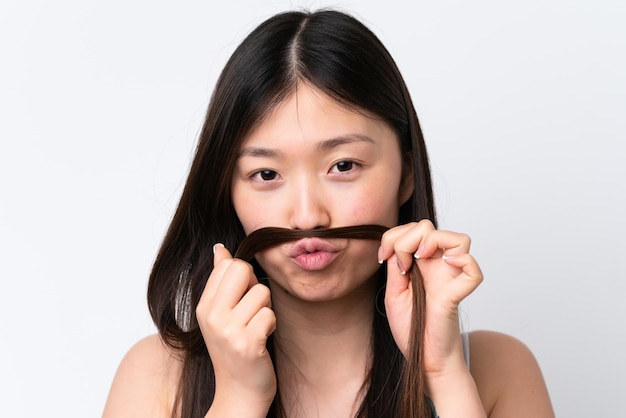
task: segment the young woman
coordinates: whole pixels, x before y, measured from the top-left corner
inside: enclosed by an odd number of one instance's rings
[[[470,239],[464,234],[437,230],[427,155],[419,124],[408,92],[395,63],[376,37],[356,19],[335,11],[281,13],[263,23],[246,38],[228,62],[216,86],[182,198],[154,266],[148,289],[149,308],[160,333],[134,345],[119,367],[104,413],[104,417],[433,417],[551,417],[554,413],[538,366],[528,349],[512,337],[490,332],[472,332],[466,340],[459,329],[458,304],[482,282],[482,272],[470,252]],[[261,247],[252,261],[232,257],[246,236],[269,226],[300,232],[299,239],[270,244],[259,237]],[[327,238],[327,229],[376,224],[388,230],[378,239],[339,235]],[[265,236],[281,236],[280,229]]]

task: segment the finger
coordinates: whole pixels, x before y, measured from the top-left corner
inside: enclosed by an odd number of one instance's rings
[[[248,324],[247,329],[254,333],[264,344],[269,336],[276,330],[276,317],[274,311],[268,307],[263,307],[252,317]]]
[[[394,255],[389,258],[387,265],[387,278],[385,296],[386,300],[395,298],[411,288],[410,283],[410,277],[398,263],[397,256]]]
[[[468,253],[471,245],[471,240],[468,235],[449,231],[437,230],[425,235],[416,251],[414,255],[415,259],[432,258],[438,258],[444,256],[453,256]]]
[[[199,303],[203,303],[208,299],[212,299],[218,286],[222,279],[225,271],[233,260],[231,253],[220,243],[216,243],[213,248],[214,258],[213,269],[205,286]]]
[[[225,248],[225,246],[221,243],[217,243],[213,246],[214,260],[214,265],[218,265],[217,264],[224,259],[232,259],[233,257],[229,250]]]
[[[232,310],[240,301],[247,291],[253,287],[258,281],[255,276],[251,265],[244,261],[237,259],[232,259],[224,272],[216,290],[213,304],[216,309]]]
[[[429,220],[424,220],[417,223],[411,223],[390,230],[385,234],[381,240],[381,254],[384,259],[388,259],[393,253],[397,257],[396,262],[403,275],[409,270],[413,262],[413,256],[425,238],[431,233],[435,231],[434,226]]]
[[[253,317],[264,307],[271,307],[271,296],[269,288],[262,284],[256,284],[246,293],[238,304],[233,308],[232,315],[233,320],[246,326],[247,326]]]
[[[456,256],[445,256],[444,260],[446,264],[452,266],[461,270],[461,272],[451,283],[452,297],[455,302],[460,302],[477,288],[483,280],[483,274],[479,266],[474,257],[467,253]]]
[[[388,260],[394,252],[394,244],[403,236],[411,231],[419,234],[420,231],[424,231],[430,228],[435,229],[431,222],[427,221],[421,221],[418,223],[414,222],[394,227],[384,233],[381,239],[381,246],[379,250],[379,261]]]

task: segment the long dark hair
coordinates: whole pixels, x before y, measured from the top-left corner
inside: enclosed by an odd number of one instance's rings
[[[353,17],[336,11],[325,10],[312,13],[290,12],[277,15],[263,22],[239,46],[228,61],[216,85],[200,136],[192,166],[179,204],[154,264],[148,287],[148,301],[150,312],[163,340],[179,354],[184,364],[172,416],[203,417],[213,401],[215,386],[213,368],[194,312],[213,266],[212,245],[220,241],[233,252],[245,236],[231,201],[231,181],[237,154],[243,139],[279,103],[295,91],[298,84],[305,81],[344,105],[379,116],[397,133],[406,163],[412,165],[415,188],[413,195],[400,209],[399,223],[423,219],[435,220],[429,165],[420,126],[407,88],[391,56],[374,34]],[[377,313],[374,320],[372,342],[373,358],[368,380],[365,385],[366,394],[358,415],[370,417],[397,417],[406,412],[405,403],[417,405],[417,416],[428,416],[429,409],[423,402],[423,378],[417,388],[402,382],[407,374],[422,376],[420,361],[406,361],[395,344],[384,315]],[[274,402],[267,416],[278,417],[282,415],[280,402]],[[384,272],[380,271],[379,284],[382,290],[385,282]],[[422,340],[418,328],[412,338]],[[420,341],[413,342],[419,352]]]

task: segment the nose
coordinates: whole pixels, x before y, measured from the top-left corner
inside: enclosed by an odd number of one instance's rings
[[[330,214],[328,210],[328,202],[325,198],[323,190],[320,184],[314,180],[309,179],[297,182],[291,185],[290,192],[291,197],[290,200],[291,204],[290,223],[291,228],[303,230],[307,229],[326,228],[330,227]]]

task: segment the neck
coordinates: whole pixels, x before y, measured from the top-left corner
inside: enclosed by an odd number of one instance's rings
[[[337,416],[345,416],[346,407],[352,412],[361,399],[363,384],[366,378],[371,357],[371,338],[376,292],[374,281],[370,281],[362,291],[356,291],[341,299],[321,302],[309,302],[295,299],[286,294],[280,294],[281,290],[273,291],[273,306],[277,320],[277,329],[274,335],[276,359],[281,395],[284,406],[292,408],[296,405],[306,410],[312,410],[311,405],[332,405],[336,410],[343,409]],[[328,410],[328,416],[333,415]]]

